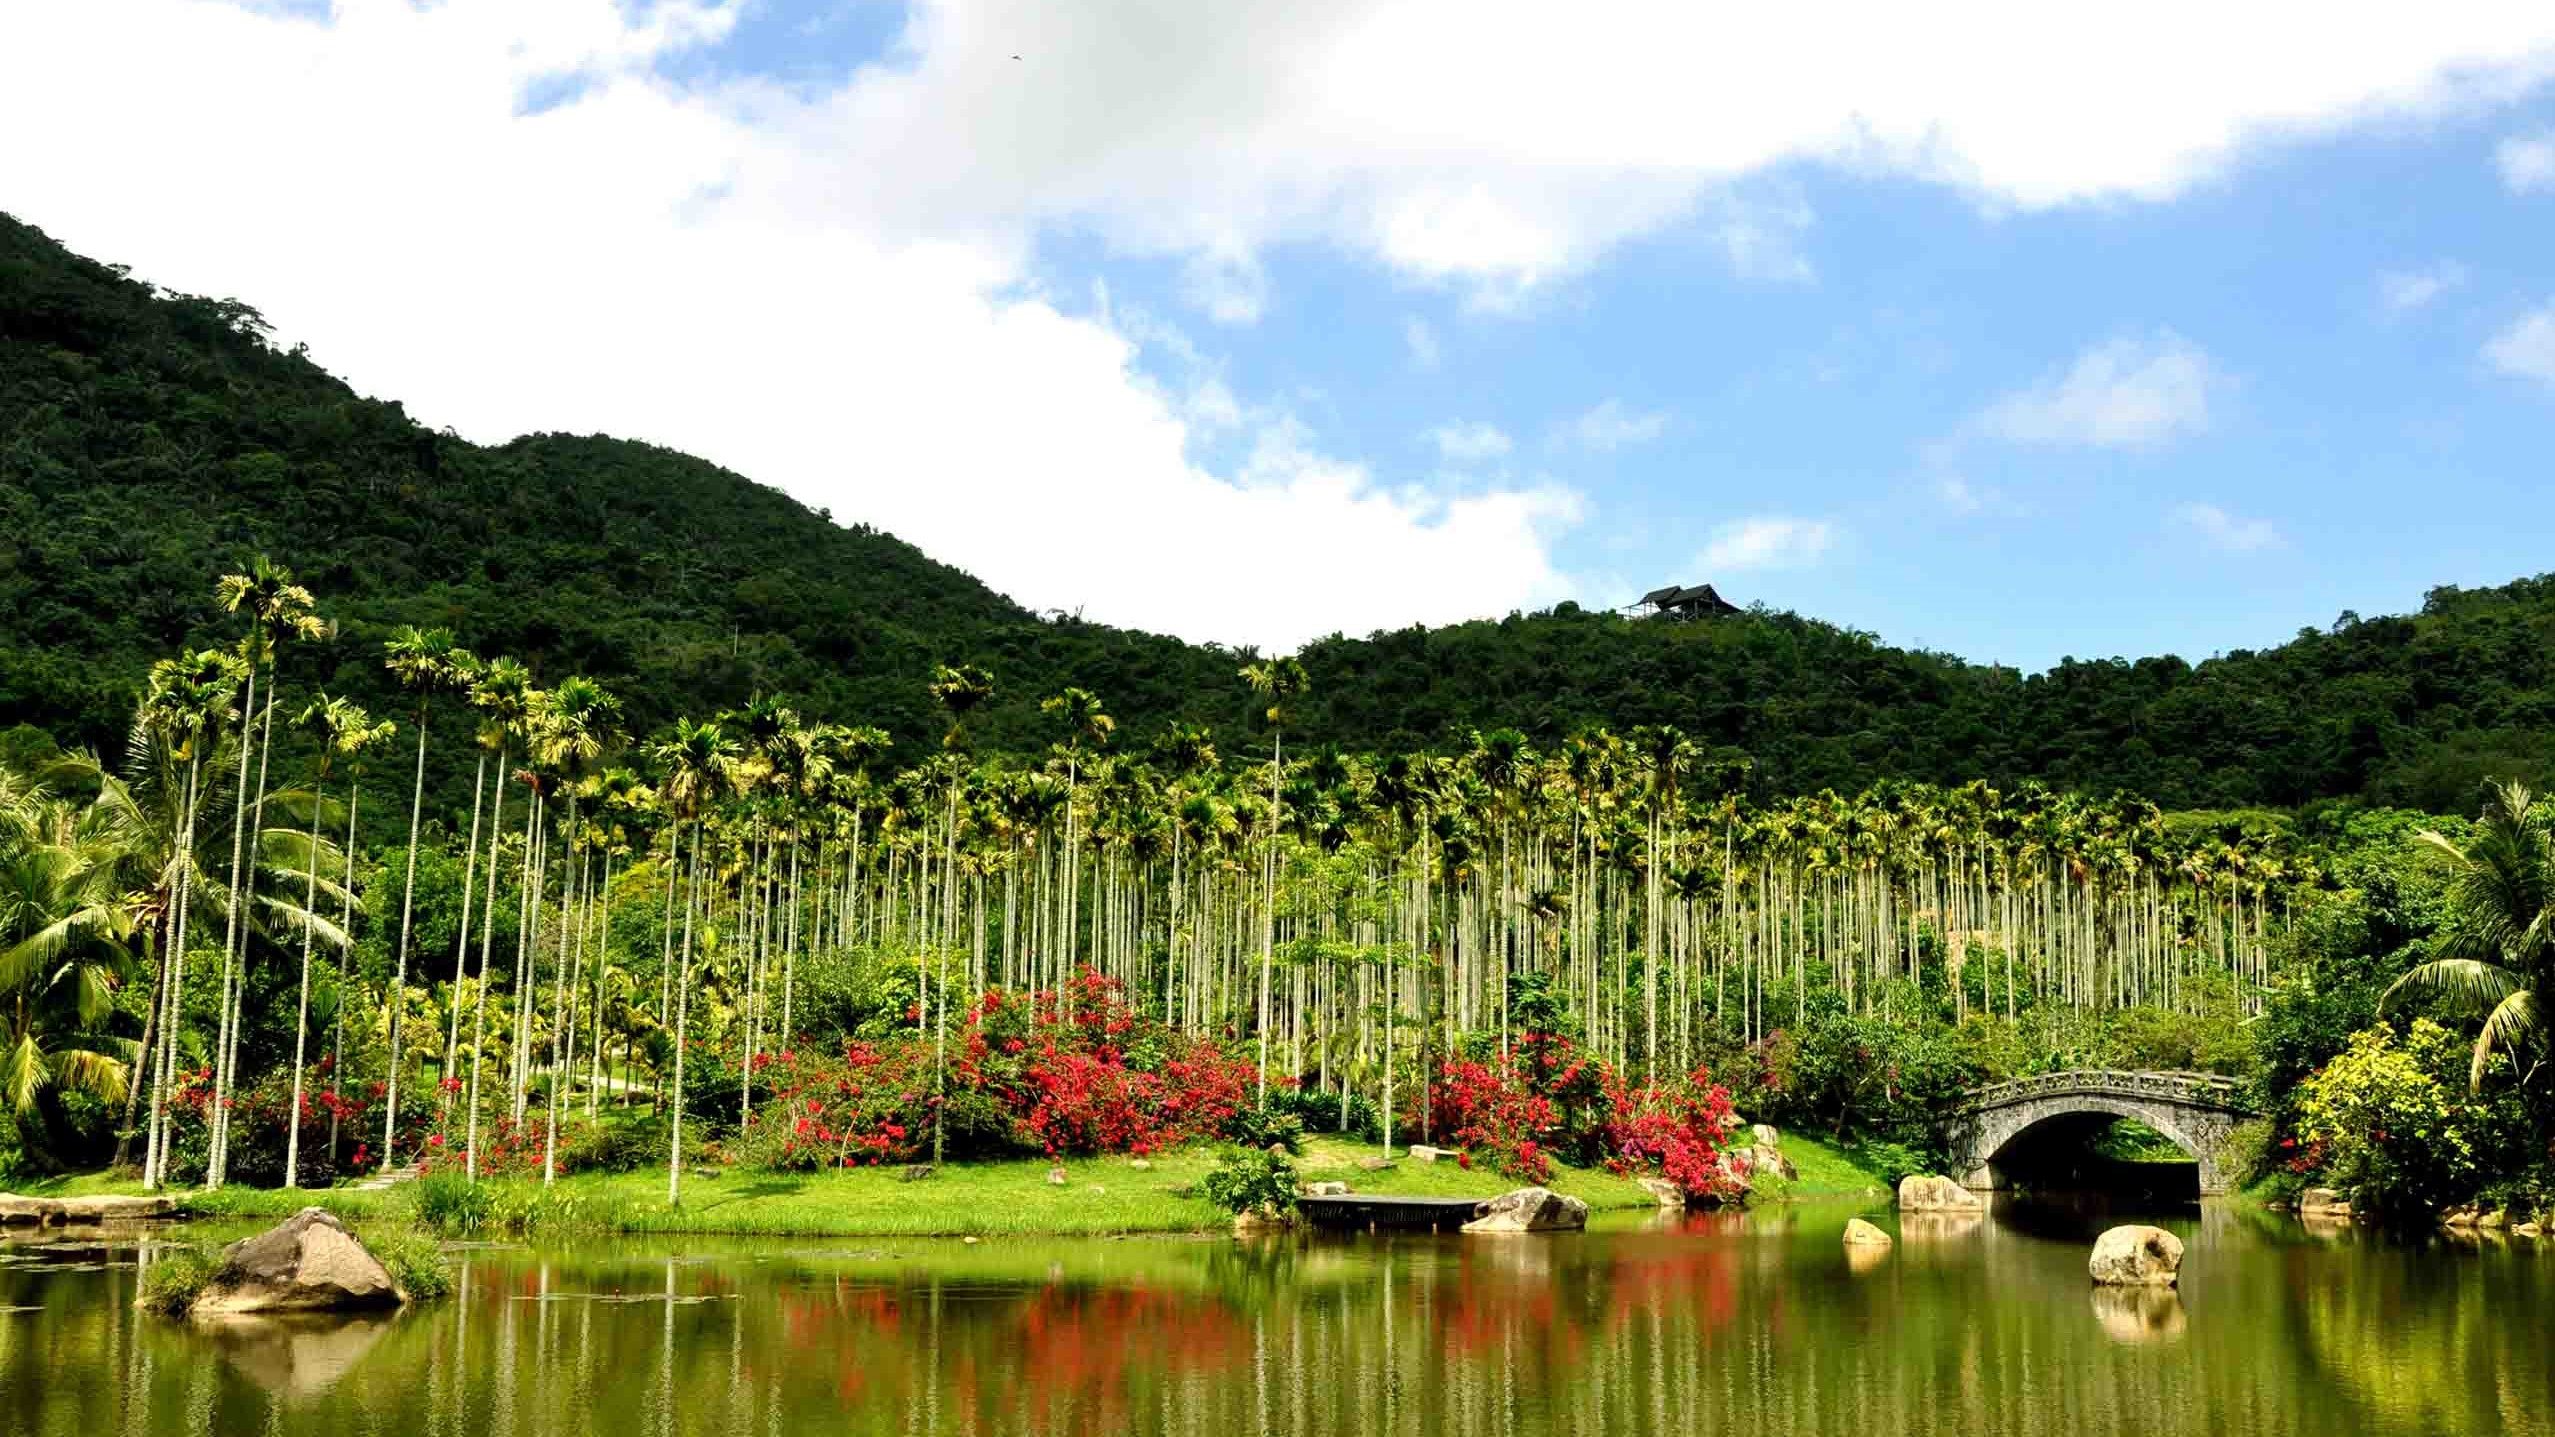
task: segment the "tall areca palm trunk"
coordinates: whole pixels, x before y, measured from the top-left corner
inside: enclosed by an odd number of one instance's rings
[[[428,729],[428,706],[421,701],[417,714],[418,736],[402,900],[401,925],[390,995],[388,1071],[386,1089],[381,1167],[385,1173],[394,1167],[402,1051],[402,1028],[406,996],[405,985],[413,921],[417,846],[422,814],[423,785]]]
[[[474,779],[473,807],[470,837],[465,852],[465,878],[461,891],[461,907],[455,953],[447,1041],[439,1074],[439,1108],[448,1112],[452,1090],[451,1078],[457,1062],[464,982],[468,964],[471,913],[475,887],[487,761],[486,749],[480,749]]]
[[[319,830],[324,784],[315,784],[312,795],[312,812],[307,839],[305,899],[297,1001],[292,1090],[288,1115],[288,1137],[283,1184],[286,1189],[297,1188],[303,1099],[304,1093],[309,997],[316,913],[316,884],[319,861]]]
[[[250,736],[257,711],[258,671],[253,664],[248,669],[236,769],[233,842],[228,874],[223,955],[217,986],[216,1029],[214,1064],[214,1098],[207,1156],[206,1186],[217,1187],[221,1184],[220,1142],[227,1095],[226,1079],[233,962],[244,917],[241,873],[249,809],[249,770],[253,747]]]

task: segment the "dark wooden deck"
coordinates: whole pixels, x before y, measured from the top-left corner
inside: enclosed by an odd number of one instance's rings
[[[1346,1196],[1300,1197],[1298,1203],[1299,1212],[1310,1226],[1332,1230],[1353,1231],[1403,1230],[1454,1231],[1475,1217],[1484,1199],[1350,1195]]]

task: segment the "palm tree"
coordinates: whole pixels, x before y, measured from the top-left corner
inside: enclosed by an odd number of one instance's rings
[[[1282,733],[1291,716],[1288,705],[1309,686],[1309,677],[1297,658],[1287,656],[1246,666],[1238,674],[1257,697],[1266,700],[1264,716],[1272,735],[1272,762],[1270,776],[1270,811],[1264,861],[1264,889],[1258,1022],[1259,1038],[1257,1102],[1266,1105],[1268,1051],[1275,920],[1276,846],[1282,819],[1280,791],[1283,769]]]
[[[159,1049],[152,1082],[150,1137],[146,1144],[144,1186],[154,1191],[165,1182],[169,1134],[166,1098],[174,1079],[192,895],[202,874],[196,849],[203,798],[201,778],[209,752],[222,730],[239,717],[231,705],[247,676],[245,665],[235,656],[211,648],[154,664],[136,728],[172,761],[184,760],[186,772],[161,883],[172,896],[157,999]]]
[[[249,925],[239,919],[255,901],[257,853],[252,849],[243,868],[238,843],[244,819],[246,832],[262,834],[276,697],[274,673],[282,645],[289,640],[318,640],[330,632],[329,625],[316,616],[314,595],[294,581],[291,571],[259,554],[244,573],[226,574],[216,583],[216,601],[225,612],[246,614],[251,624],[240,651],[250,664],[248,713],[257,726],[258,769],[255,798],[244,811],[235,812],[232,875],[232,921],[227,925],[223,997],[215,1083],[215,1125],[207,1183],[217,1187],[227,1178],[231,1109],[225,1098],[236,1079],[237,1050],[243,1026],[240,1009],[246,993]],[[264,675],[268,692],[263,709],[254,701],[259,675]],[[243,728],[242,775],[248,752]]]
[[[958,795],[964,768],[954,760],[964,747],[965,719],[993,697],[993,678],[979,667],[941,666],[928,690],[950,717],[942,745],[953,761],[947,765],[948,804],[943,847],[943,875],[945,890],[938,956],[943,980],[938,1003],[930,1010],[938,1022],[935,1053],[934,1163],[940,1162],[944,1151],[945,1064],[946,1054],[946,947],[954,941],[957,915],[956,838]],[[928,1002],[930,986],[918,979],[918,987]]]
[[[1079,800],[1079,764],[1082,742],[1087,739],[1097,746],[1106,745],[1115,728],[1115,720],[1103,710],[1100,698],[1080,687],[1070,687],[1042,702],[1043,712],[1063,716],[1069,728],[1064,746],[1067,771],[1066,837],[1063,855],[1067,877],[1063,890],[1063,945],[1060,970],[1069,977],[1078,959],[1078,881],[1076,811]]]
[[[659,790],[676,842],[673,864],[681,869],[681,827],[688,820],[692,830],[690,867],[683,902],[681,976],[676,986],[676,1015],[669,1154],[669,1204],[679,1204],[685,1051],[689,1038],[689,1000],[704,816],[715,795],[725,785],[736,755],[735,747],[716,723],[696,723],[678,718],[672,738],[656,745],[653,753],[666,772]]]
[[[402,626],[385,644],[385,664],[402,685],[418,695],[415,719],[418,736],[400,927],[390,1001],[389,1059],[381,1163],[385,1173],[394,1166],[401,1057],[401,1025],[405,1009],[405,982],[413,923],[417,845],[421,816],[431,697],[438,693],[457,690],[467,685],[472,666],[448,629]]]
[[[2436,831],[2423,830],[2415,841],[2450,865],[2450,920],[2441,937],[2448,956],[2417,966],[2400,977],[2386,992],[2381,1007],[2405,990],[2432,994],[2484,1017],[2473,1047],[2469,1084],[2479,1089],[2494,1054],[2510,1056],[2526,1089],[2543,1067],[2546,1046],[2543,1019],[2555,997],[2555,806],[2536,798],[2521,782],[2495,785],[2470,843],[2462,848]]]
[[[314,935],[317,931],[319,824],[331,767],[338,756],[352,757],[391,737],[396,726],[387,720],[375,725],[361,706],[322,693],[294,719],[295,727],[318,729],[319,745],[313,781],[308,847],[310,858],[306,877],[302,952],[297,996],[293,1080],[283,1185],[288,1188],[298,1187],[298,1163],[307,1056],[307,1031]],[[334,934],[341,951],[351,945],[351,933],[341,928]]]
[[[81,807],[33,787],[0,802],[0,1099],[30,1155],[48,1161],[55,1148],[46,1118],[63,1092],[79,1092],[111,1105],[127,1095],[136,1044],[106,1035],[114,990],[132,963],[130,944],[147,926],[135,897],[121,883],[126,835],[108,806]]]

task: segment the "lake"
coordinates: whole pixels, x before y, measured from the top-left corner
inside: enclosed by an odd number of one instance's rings
[[[127,1242],[0,1246],[0,1430],[17,1437],[412,1433],[478,1437],[671,1437],[675,1434],[1346,1434],[1725,1433],[2271,1437],[2275,1434],[2555,1433],[2555,1243],[2401,1244],[2219,1205],[2158,1218],[2189,1244],[2181,1294],[2093,1291],[2083,1265],[2092,1235],[2125,1216],[2006,1204],[1988,1221],[1871,1215],[1901,1240],[1875,1261],[1840,1245],[1847,1206],[1669,1219],[1609,1219],[1569,1236],[937,1241],[656,1240],[455,1249],[456,1297],[391,1319],[208,1331],[131,1310],[143,1252]]]

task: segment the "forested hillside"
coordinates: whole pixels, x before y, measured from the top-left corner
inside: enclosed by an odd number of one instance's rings
[[[380,642],[397,624],[444,625],[479,652],[516,654],[544,681],[583,672],[620,693],[635,731],[780,692],[813,717],[881,725],[910,747],[936,732],[924,682],[939,663],[981,664],[999,686],[979,733],[994,748],[1026,749],[1055,738],[1036,701],[1070,683],[1097,691],[1138,740],[1180,717],[1238,739],[1254,712],[1229,650],[1036,614],[885,533],[840,525],[773,490],[678,452],[608,438],[542,435],[487,448],[421,427],[395,403],[362,398],[301,354],[275,350],[247,304],[160,292],[0,215],[0,729],[21,722],[115,753],[149,663],[189,640],[213,642],[212,583],[260,552],[292,567],[341,627],[337,643],[300,654],[294,683],[347,694],[388,715],[405,710],[382,667]],[[1313,682],[1296,722],[1303,741],[1385,751],[1503,725],[1547,741],[1585,727],[1676,723],[1709,747],[1747,756],[1761,794],[1859,788],[1891,776],[1948,783],[2040,777],[2061,788],[2137,790],[2170,807],[2216,807],[2352,796],[2463,810],[2484,776],[2555,773],[2555,702],[2546,655],[2555,634],[2555,577],[2488,591],[2435,591],[2419,615],[2340,623],[2273,649],[2212,659],[2073,662],[2034,677],[1899,648],[1804,617],[1765,613],[1687,626],[1577,610],[1319,642],[1301,656]]]

